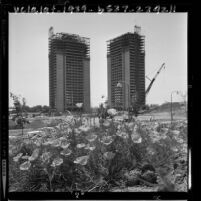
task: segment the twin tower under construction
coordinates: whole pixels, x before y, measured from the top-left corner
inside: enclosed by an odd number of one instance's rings
[[[76,105],[78,102],[83,104],[82,110],[86,112],[90,112],[90,39],[88,38],[73,34],[59,33],[54,34],[52,26],[49,30],[49,103],[51,108],[59,112],[64,112],[67,110],[73,111],[79,109]],[[141,105],[145,105],[145,48],[144,46],[145,42],[144,37],[140,33],[140,27],[135,26],[134,33],[129,32],[111,40],[107,41],[107,62],[108,94],[108,101],[109,107],[126,109],[135,105],[136,104]]]

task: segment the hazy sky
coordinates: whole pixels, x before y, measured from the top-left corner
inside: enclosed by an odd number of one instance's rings
[[[90,42],[91,100],[92,106],[97,106],[101,101],[101,95],[107,96],[107,72],[106,41],[125,33],[134,31],[134,25],[141,26],[141,34],[145,35],[145,73],[152,79],[156,72],[164,61],[166,66],[165,70],[162,70],[152,87],[146,99],[148,104],[152,103],[156,103],[160,104],[166,101],[170,101],[170,95],[173,90],[187,91],[187,13],[174,13],[167,14],[143,13],[139,14],[135,13],[107,13],[103,14],[93,13],[84,13],[80,14],[76,13],[52,14],[17,14],[11,13],[9,16],[9,91],[25,97],[29,106],[40,105],[49,105],[49,83],[48,44],[48,31],[51,25],[54,27],[54,33],[62,32],[76,34],[90,38]],[[182,98],[175,94],[173,101],[178,101]],[[146,89],[150,82],[146,78]]]

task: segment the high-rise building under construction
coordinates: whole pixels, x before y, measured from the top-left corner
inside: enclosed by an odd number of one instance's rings
[[[107,52],[108,86],[108,103],[110,107],[121,108],[127,109],[128,107],[137,106],[135,105],[141,106],[145,104],[145,46],[144,48],[145,42],[145,37],[140,34],[141,28],[135,25],[134,30],[134,34],[129,32],[111,40],[107,41]]]
[[[78,103],[82,103],[83,105],[82,109],[85,111],[90,111],[90,48],[90,39],[85,37],[80,37],[79,35],[63,33],[58,33],[54,34],[52,26],[49,30],[49,104],[52,109],[56,109],[56,111],[61,112],[68,110],[72,111],[78,109],[76,105]]]

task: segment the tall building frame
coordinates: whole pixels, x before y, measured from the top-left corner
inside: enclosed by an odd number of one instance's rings
[[[59,112],[63,112],[67,110],[73,111],[79,109],[76,105],[78,103],[83,103],[83,111],[90,111],[90,39],[88,38],[73,34],[61,33],[53,34],[53,30],[52,26],[49,30],[49,102],[50,108],[54,109]]]
[[[120,108],[126,109],[126,108],[138,105],[139,106],[145,105],[145,36],[141,35],[140,32],[141,28],[135,25],[134,33],[129,32],[122,35],[111,40],[107,41],[107,68],[108,74],[107,72],[108,78],[108,103],[110,107]],[[122,83],[122,87],[118,87],[116,83]]]

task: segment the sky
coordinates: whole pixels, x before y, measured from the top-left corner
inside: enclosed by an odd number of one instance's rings
[[[47,14],[43,13],[39,14],[23,13],[9,13],[9,92],[25,97],[28,106],[43,105],[49,105],[49,73],[48,50],[48,30],[52,25],[54,29],[54,33],[65,32],[63,33],[77,34],[81,36],[90,38],[90,70],[91,92],[91,103],[92,107],[99,105],[102,100],[101,95],[107,96],[107,50],[106,41],[114,38],[128,32],[134,32],[134,25],[141,26],[141,34],[145,36],[145,74],[152,79],[162,64],[165,63],[165,68],[161,72],[154,83],[146,99],[146,104],[160,104],[170,101],[171,93],[176,90],[181,91],[184,93],[187,91],[187,13],[105,13],[101,14],[95,13],[51,13]],[[174,93],[173,96],[173,101],[182,101],[182,97]],[[151,81],[146,78],[146,89]]]

